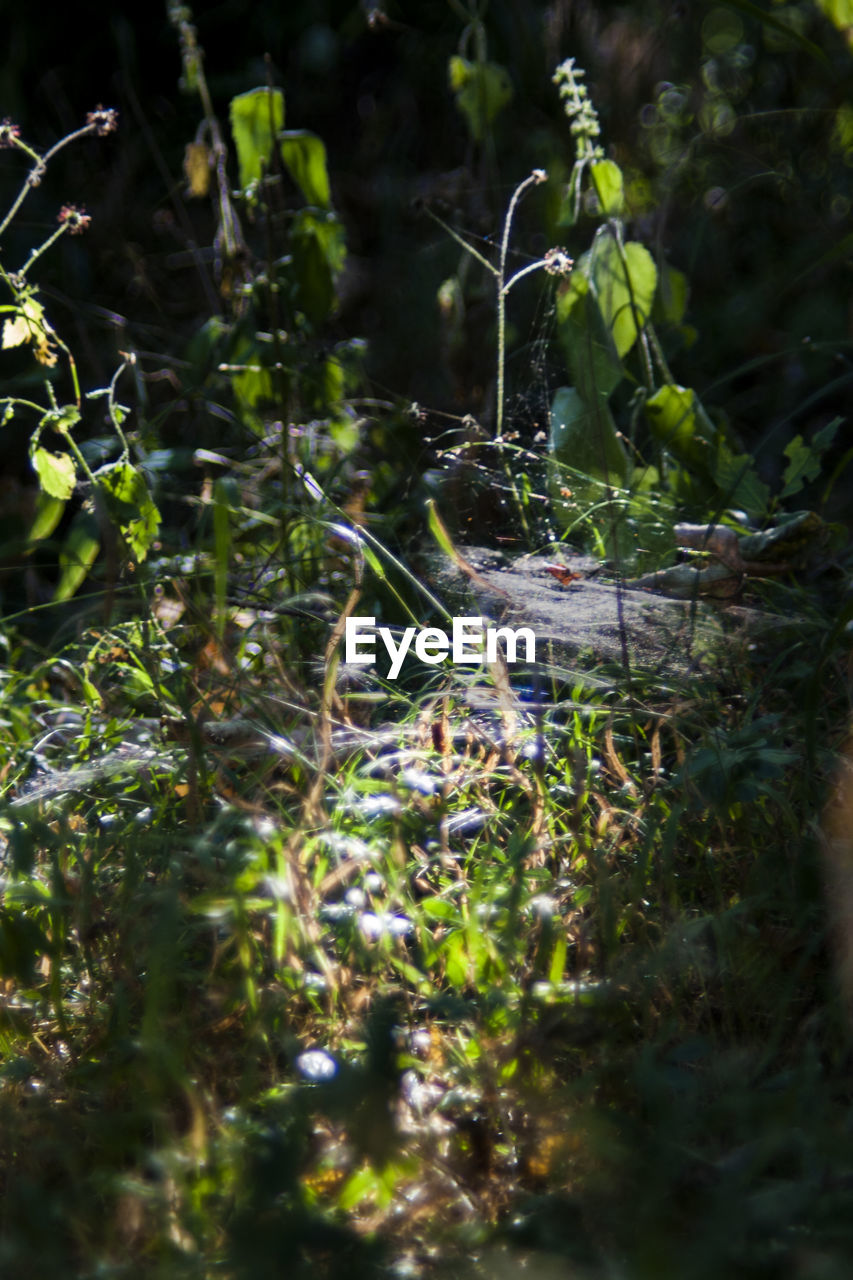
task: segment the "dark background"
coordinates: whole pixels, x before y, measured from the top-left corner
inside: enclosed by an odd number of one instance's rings
[[[231,96],[266,82],[268,54],[274,79],[286,90],[287,127],[313,129],[327,145],[335,203],[345,222],[350,257],[330,338],[365,337],[370,393],[396,404],[418,401],[432,410],[489,415],[493,356],[493,299],[489,281],[468,270],[465,329],[449,343],[436,301],[438,286],[460,267],[460,249],[419,210],[424,202],[470,236],[496,237],[512,189],[534,167],[546,167],[554,180],[524,200],[513,241],[515,266],[559,242],[576,255],[588,247],[595,224],[590,217],[571,229],[558,224],[560,189],[574,159],[572,141],[550,76],[568,54],[585,67],[608,153],[648,187],[627,231],[689,276],[692,341],[669,353],[676,378],[714,403],[772,481],[785,442],[798,431],[808,435],[846,408],[849,397],[849,223],[852,153],[831,143],[836,110],[850,98],[852,59],[841,37],[810,1],[787,7],[820,56],[729,6],[642,1],[638,4],[494,2],[484,13],[489,57],[508,69],[515,93],[483,147],[473,145],[447,85],[447,59],[457,51],[464,23],[450,4],[421,0],[378,8],[350,3],[210,4],[192,12],[217,113],[226,127]],[[128,341],[143,355],[149,399],[169,394],[163,359],[179,357],[189,337],[218,304],[215,292],[194,267],[187,242],[209,247],[216,228],[210,202],[186,199],[181,157],[201,118],[197,96],[179,92],[181,69],[177,37],[158,4],[140,21],[137,5],[60,7],[50,15],[16,10],[0,75],[0,109],[42,151],[82,122],[97,102],[120,109],[120,131],[107,139],[89,139],[62,152],[4,239],[4,262],[10,267],[51,229],[61,203],[84,204],[94,219],[89,235],[64,241],[39,265],[39,278],[56,325],[76,352],[84,386],[103,385]],[[536,275],[513,295],[510,391],[522,398],[533,379],[566,380],[558,364],[535,374],[526,341],[541,333],[543,278]],[[710,63],[704,23],[721,10],[738,16],[749,63],[742,71]],[[738,122],[724,137],[702,131],[700,114],[716,93],[730,103]],[[0,154],[0,178],[11,197],[22,174],[21,156]],[[660,103],[669,86],[685,107],[662,117]]]

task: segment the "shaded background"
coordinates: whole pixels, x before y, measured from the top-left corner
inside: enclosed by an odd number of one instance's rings
[[[550,78],[558,61],[571,54],[585,67],[607,150],[626,170],[633,213],[628,232],[686,273],[690,284],[689,329],[680,349],[668,352],[676,378],[716,404],[772,482],[786,441],[798,431],[807,436],[847,406],[850,385],[849,228],[853,143],[838,136],[838,109],[850,100],[852,60],[842,38],[811,1],[773,8],[813,49],[742,13],[738,5],[503,1],[484,9],[489,58],[507,69],[515,92],[482,146],[473,143],[448,87],[447,64],[464,31],[460,11],[439,0],[378,6],[347,3],[206,5],[193,14],[217,113],[224,125],[231,96],[266,82],[268,53],[274,78],[286,91],[287,127],[313,129],[327,145],[335,200],[346,227],[350,257],[329,339],[357,336],[367,339],[367,392],[401,406],[411,401],[459,415],[491,413],[494,328],[492,282],[469,265],[461,270],[465,312],[451,317],[437,304],[440,285],[460,271],[461,250],[419,209],[425,203],[472,237],[496,237],[511,191],[533,167],[547,167],[553,181],[524,200],[513,242],[516,266],[559,242],[576,256],[588,246],[596,222],[560,225],[560,196],[574,158],[571,137]],[[120,132],[67,149],[6,236],[3,261],[12,264],[51,228],[61,203],[85,204],[94,219],[89,235],[64,241],[41,265],[40,279],[55,323],[77,353],[85,386],[104,385],[127,343],[142,354],[150,405],[172,394],[163,358],[180,358],[189,337],[220,303],[195,266],[189,242],[209,251],[216,229],[210,202],[187,199],[181,159],[199,124],[198,101],[178,91],[181,68],[176,36],[159,6],[141,23],[134,6],[59,8],[47,23],[36,11],[17,11],[0,74],[0,109],[41,149],[79,125],[97,102],[119,107]],[[566,375],[527,342],[547,334],[547,291],[537,275],[512,295],[510,389],[525,406],[531,388],[543,397]],[[417,426],[400,419],[394,427],[406,466],[421,465]],[[21,157],[3,152],[0,179],[11,194],[22,172]],[[21,463],[27,446],[6,433],[5,456]],[[184,423],[197,444],[198,420]]]

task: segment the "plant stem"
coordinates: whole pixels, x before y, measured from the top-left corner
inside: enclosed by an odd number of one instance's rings
[[[499,265],[497,271],[497,364],[496,419],[495,437],[500,439],[503,428],[504,406],[506,327],[506,297],[509,287],[527,271],[520,272],[507,284],[505,283],[506,261],[513,217],[520,198],[529,187],[545,181],[547,176],[544,170],[536,169],[515,190],[509,204],[505,221],[500,250]]]

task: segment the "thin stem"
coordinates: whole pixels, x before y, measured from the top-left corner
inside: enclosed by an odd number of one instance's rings
[[[523,277],[537,270],[545,268],[545,260],[537,260],[518,271],[505,285],[502,293],[507,294],[514,285]]]
[[[646,331],[650,345],[651,351],[667,385],[674,385],[674,379],[667,362],[662,348],[654,327],[650,321],[646,326]]]
[[[35,261],[61,237],[68,230],[68,225],[64,222],[53,232],[41,246],[36,249],[32,250],[30,257],[17,274],[21,279],[25,278],[28,271]]]
[[[497,268],[481,253],[428,207],[424,205],[424,211],[454,240],[467,252],[484,266],[493,276],[497,277],[499,273]]]
[[[70,143],[80,138],[96,133],[98,128],[97,124],[88,124],[62,138],[41,157],[27,146],[19,144],[19,148],[34,159],[33,167],[27,176],[14,202],[0,225],[0,236],[4,233],[23,203],[30,190],[39,184],[51,159],[62,149]]]
[[[129,365],[135,364],[136,359],[133,354],[123,360],[122,364],[118,367],[110,381],[107,400],[108,410],[111,422],[121,442],[123,451],[123,460],[128,460],[130,455],[129,443],[122,429],[116,413],[116,405],[115,394],[117,382],[120,376]]]
[[[500,249],[499,266],[497,272],[497,339],[498,345],[497,360],[496,421],[495,437],[501,437],[503,428],[504,402],[506,323],[506,294],[509,286],[505,286],[505,273],[509,242],[514,214],[520,198],[529,187],[545,181],[547,176],[544,170],[538,169],[532,172],[515,190],[508,206]]]

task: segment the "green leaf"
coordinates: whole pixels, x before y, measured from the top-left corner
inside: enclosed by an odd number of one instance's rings
[[[837,417],[816,433],[811,443],[807,445],[801,435],[797,435],[785,448],[784,453],[789,460],[783,476],[783,487],[779,495],[780,501],[801,491],[804,485],[816,479],[819,474],[822,455],[832,443],[843,420]]]
[[[299,187],[307,203],[326,209],[331,208],[330,186],[328,177],[325,145],[317,135],[307,130],[285,132],[280,135],[280,146],[282,159],[291,176]]]
[[[621,505],[612,501],[614,491],[623,489],[627,481],[628,461],[606,401],[600,399],[591,407],[573,387],[559,388],[552,404],[549,442],[548,487],[554,516],[564,529],[571,530],[581,526],[591,532],[596,545],[613,555],[626,551]]]
[[[513,94],[512,81],[506,69],[499,64],[487,62],[471,62],[455,54],[448,60],[448,74],[449,84],[455,98],[457,107],[465,117],[469,131],[474,141],[481,143],[489,126],[503,107],[511,101]]]
[[[428,499],[426,504],[428,516],[428,523],[430,531],[440,549],[455,562],[458,554],[450,536],[439,515],[437,508],[433,499]]]
[[[646,401],[645,412],[652,433],[668,451],[704,484],[704,494],[729,506],[740,506],[752,515],[763,514],[767,507],[769,489],[757,476],[751,456],[733,453],[713,423],[693,390],[675,385],[666,385]],[[702,486],[698,491],[688,478],[675,475],[673,487],[684,495],[696,499],[702,496]]]
[[[689,290],[686,275],[676,268],[666,264],[661,271],[655,311],[667,324],[677,326],[682,324],[686,310]]]
[[[649,319],[657,283],[657,270],[652,256],[644,246],[636,242],[629,242],[621,249],[609,227],[603,227],[597,233],[591,254],[591,278],[596,297],[604,319],[611,332],[618,355],[623,358],[632,348],[638,335]]]
[[[54,453],[38,445],[32,452],[31,461],[38,476],[41,488],[48,496],[64,502],[72,496],[76,482],[76,468],[73,458],[67,453]]]
[[[157,534],[160,522],[160,514],[150,495],[144,477],[140,471],[129,462],[119,462],[100,469],[96,474],[99,492],[103,499],[110,517],[118,527],[134,559],[139,562],[144,560]]]
[[[265,87],[252,90],[233,98],[230,105],[230,121],[239,163],[240,187],[244,190],[259,180],[263,172],[269,165],[277,135],[284,128],[285,112],[284,93],[279,89],[270,89]]]
[[[766,512],[770,495],[769,487],[759,479],[755,471],[753,459],[748,455],[732,453],[725,441],[720,438],[713,473],[713,478],[724,505],[741,508],[753,516],[761,516]]]
[[[239,487],[234,477],[219,477],[215,482],[213,491],[214,503],[213,517],[214,535],[214,616],[216,632],[221,638],[224,634],[226,621],[227,583],[231,551],[231,510],[240,505]]]
[[[48,426],[58,433],[68,435],[72,429],[81,419],[81,412],[73,403],[54,410],[49,411],[43,415],[42,424]]]
[[[566,353],[567,366],[573,385],[588,405],[600,399],[606,400],[624,376],[624,370],[615,348],[610,332],[605,324],[588,279],[589,255],[583,255],[578,262],[567,286],[559,293],[557,301],[557,317],[560,337]]]
[[[556,392],[551,409],[549,452],[552,458],[570,468],[573,478],[568,483],[573,486],[575,477],[589,477],[595,479],[598,488],[602,484],[618,487],[625,485],[627,474],[627,456],[606,403],[589,406],[574,387],[562,387]]]
[[[80,511],[74,517],[59,556],[60,578],[54,593],[54,601],[59,602],[70,599],[85,579],[98,554],[100,547],[99,528],[97,518],[91,512]]]
[[[27,535],[27,543],[31,545],[48,537],[53,533],[57,526],[65,509],[65,501],[48,495],[43,488],[38,495],[34,519]]]
[[[818,6],[829,20],[835,25],[845,38],[849,46],[853,46],[853,0],[815,0]]]
[[[335,282],[345,260],[345,236],[339,220],[331,213],[319,214],[306,208],[298,214],[292,225],[291,238],[294,249],[294,264],[297,281],[297,304],[313,325],[319,325],[328,317],[336,301]]]
[[[590,173],[602,214],[607,217],[620,215],[624,208],[624,181],[622,172],[619,166],[610,160],[602,160],[591,165]]]
[[[43,953],[50,951],[50,944],[47,937],[36,922],[20,912],[5,907],[0,909],[0,976],[24,983],[30,982],[33,978],[36,962]]]
[[[645,402],[645,414],[651,430],[656,439],[680,461],[709,479],[712,473],[717,431],[692,389],[672,384],[662,387]]]

